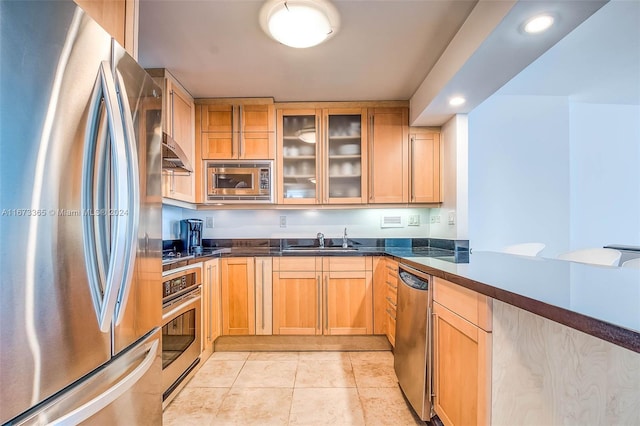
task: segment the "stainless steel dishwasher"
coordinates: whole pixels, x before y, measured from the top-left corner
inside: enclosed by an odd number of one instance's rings
[[[394,367],[401,389],[419,417],[425,421],[431,419],[431,361],[431,324],[432,294],[431,289],[432,277],[406,265],[400,263],[398,272],[396,334],[394,357]]]

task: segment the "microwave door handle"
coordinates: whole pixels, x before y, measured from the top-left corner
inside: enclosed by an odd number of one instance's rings
[[[126,165],[121,158],[126,155],[123,126],[117,103],[117,95],[109,61],[103,61],[100,65],[90,100],[83,156],[83,173],[81,197],[83,232],[83,243],[85,251],[85,262],[92,299],[100,330],[109,333],[121,281],[123,252],[125,237],[120,220],[116,217],[111,229],[109,225],[110,218],[108,209],[122,209],[122,199],[126,192],[126,186],[122,178],[126,171]],[[108,130],[111,140],[111,166],[113,186],[113,204],[102,206],[103,211],[96,211],[96,197],[106,201],[105,189],[102,181],[96,182],[94,175],[98,166],[98,176],[102,178],[108,170],[104,166],[106,156],[106,149],[100,149],[99,141],[101,105],[104,105]],[[108,261],[106,254],[107,236],[111,230],[110,241],[111,249]],[[96,232],[101,238],[96,242]]]
[[[129,192],[125,194],[126,206],[121,210],[114,212],[118,218],[122,219],[126,224],[125,238],[124,271],[116,305],[114,309],[115,319],[115,325],[119,325],[123,319],[128,297],[133,281],[133,273],[136,260],[140,210],[140,190],[137,145],[132,115],[129,105],[126,89],[122,75],[116,69],[116,87],[118,91],[120,107],[120,112],[122,117],[127,151],[127,179]]]

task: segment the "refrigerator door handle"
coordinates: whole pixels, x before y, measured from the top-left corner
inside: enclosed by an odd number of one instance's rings
[[[72,411],[48,424],[48,426],[55,426],[74,425],[82,422],[95,414],[110,404],[130,389],[142,378],[152,365],[157,355],[159,340],[155,340],[149,349],[142,362],[132,371],[120,381],[103,393]]]
[[[124,253],[127,241],[126,228],[123,224],[123,217],[116,214],[126,210],[128,191],[126,179],[127,173],[127,149],[125,143],[124,128],[118,106],[115,82],[108,61],[103,61],[100,66],[90,101],[83,161],[81,200],[85,262],[91,294],[100,330],[105,333],[110,331],[116,301],[123,278],[125,258]],[[111,167],[112,179],[99,176],[96,185],[96,171],[105,174],[108,170],[101,161],[96,166],[96,157],[97,136],[100,129],[99,122],[101,118],[101,103],[106,111],[108,128],[111,138]],[[96,208],[96,197],[104,191],[104,185],[111,182],[113,187],[112,203],[105,202],[102,208]],[[102,236],[110,234],[110,247],[108,261],[106,258],[105,237],[97,243],[96,232]],[[106,157],[105,150],[101,149],[97,154],[100,161]],[[105,260],[107,264],[105,277]]]
[[[136,259],[140,209],[140,192],[137,147],[132,113],[129,106],[127,93],[122,75],[116,69],[116,86],[120,106],[119,110],[121,114],[126,142],[127,160],[127,178],[129,190],[127,200],[127,208],[122,211],[114,212],[126,221],[126,230],[125,234],[126,242],[124,257],[125,265],[117,300],[114,309],[115,325],[119,325],[123,318],[130,289],[132,285],[132,278]]]

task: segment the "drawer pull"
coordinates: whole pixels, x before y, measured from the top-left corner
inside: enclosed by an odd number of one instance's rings
[[[387,296],[386,299],[393,307],[396,307],[397,305],[391,298]]]

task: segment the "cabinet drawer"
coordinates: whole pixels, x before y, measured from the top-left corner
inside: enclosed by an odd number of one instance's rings
[[[311,257],[275,257],[273,260],[273,271],[308,271],[315,272],[316,270],[321,271],[321,258]]]
[[[433,296],[433,300],[470,322],[478,326],[486,331],[492,331],[492,299],[487,296],[478,293],[440,278],[434,276]]]
[[[327,257],[323,258],[323,270],[332,272],[337,271],[359,271],[372,270],[372,256],[364,256],[362,257]]]
[[[396,289],[389,286],[388,285],[388,289],[386,297],[387,302],[393,304],[391,305],[395,308],[397,304],[397,291]]]

